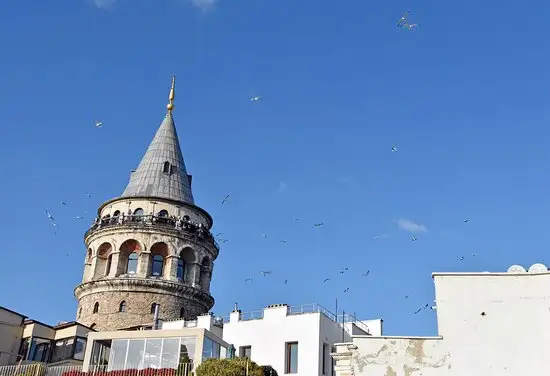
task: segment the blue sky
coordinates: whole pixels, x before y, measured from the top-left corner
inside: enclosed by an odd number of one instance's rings
[[[75,302],[72,293],[81,278],[85,252],[83,236],[99,204],[121,194],[164,116],[171,73],[178,75],[175,117],[197,204],[212,213],[216,231],[228,238],[215,265],[212,292],[216,299],[215,314],[226,315],[237,301],[244,312],[282,301],[293,305],[316,302],[333,309],[336,296],[340,307],[363,318],[384,318],[386,333],[397,335],[435,335],[435,312],[412,315],[416,308],[434,300],[431,271],[504,271],[512,264],[550,263],[545,244],[550,243],[548,185],[550,108],[547,104],[550,75],[547,17],[550,3],[542,1],[465,1],[451,3],[438,1],[290,0],[268,1],[218,0],[205,10],[185,1],[118,0],[105,10],[83,0],[4,2],[0,16],[0,166],[4,216],[0,216],[0,304],[46,322],[75,319]],[[395,23],[407,8],[419,26],[414,32],[396,28]],[[427,232],[411,233],[399,228],[397,220],[406,219],[426,227]],[[44,213],[48,208],[61,226],[56,237]],[[273,276],[260,278],[259,270],[273,270]],[[247,98],[260,94],[264,99],[253,104]],[[228,192],[232,198],[222,207],[219,203]],[[104,128],[94,128],[95,118],[104,121]],[[244,285],[244,278],[254,276],[254,284]],[[315,222],[325,222],[325,227],[313,228]]]

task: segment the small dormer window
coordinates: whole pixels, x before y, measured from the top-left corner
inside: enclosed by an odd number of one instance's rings
[[[171,174],[172,172],[172,168],[171,164],[167,161],[165,161],[163,167],[163,173],[166,174]]]

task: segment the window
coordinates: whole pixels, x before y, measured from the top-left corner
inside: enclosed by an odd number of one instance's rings
[[[132,252],[128,257],[128,260],[126,269],[126,273],[129,274],[134,274],[137,272],[138,260],[138,256],[136,252]]]
[[[79,308],[78,314],[78,318],[80,318],[82,314],[82,308]]]
[[[286,346],[285,353],[285,374],[295,373],[299,372],[298,371],[298,342],[288,342],[284,345]]]
[[[112,259],[113,255],[111,253],[108,258],[106,267],[105,276],[109,276],[111,268],[112,263]]]
[[[185,309],[182,307],[180,310],[179,318],[180,316],[180,318],[184,318],[185,316]]]
[[[327,371],[329,360],[330,355],[329,352],[329,346],[327,343],[323,343],[322,350],[322,373],[325,375],[329,374],[328,373],[328,369]]]
[[[166,210],[161,210],[160,212],[159,210],[158,216],[161,217],[168,217],[168,211]]]
[[[77,360],[84,360],[85,351],[86,345],[86,339],[77,337],[76,340],[74,348],[74,354],[73,358]]]
[[[202,359],[204,360],[210,358],[214,358],[219,359],[220,357],[220,346],[221,345],[216,342],[205,336],[204,338],[202,355]]]
[[[117,217],[120,216],[120,211],[118,210],[116,210],[113,215],[113,217]]]
[[[184,281],[185,277],[185,269],[186,265],[184,260],[181,256],[178,258],[177,271],[177,278],[182,281]]]
[[[28,337],[22,339],[19,351],[19,355],[24,359],[22,360],[26,360],[27,353],[29,348],[30,341],[30,337]]]
[[[119,312],[126,312],[126,302],[124,301],[122,301],[119,306]]]
[[[153,303],[151,306],[151,312],[149,313],[154,314],[155,312],[155,311],[157,308],[157,306],[160,311],[160,305],[156,303]]]
[[[239,348],[239,357],[246,357],[250,359],[251,359],[251,346],[243,346]]]
[[[42,362],[46,362],[49,354],[50,346],[50,340],[35,337],[32,341],[31,350],[27,359],[31,361]]]
[[[73,337],[68,339],[62,339],[55,342],[52,356],[51,361],[52,363],[64,360],[71,359],[73,355],[73,349],[75,340]]]
[[[94,314],[98,313],[99,309],[99,304],[97,301],[94,305],[93,312]]]
[[[96,324],[94,323],[93,322],[90,326],[90,328],[95,330]]]
[[[141,208],[139,208],[135,210],[133,214],[134,216],[134,220],[136,220],[138,221],[142,219],[140,217],[144,215],[144,210]]]
[[[170,174],[171,170],[171,166],[169,162],[167,160],[165,163],[164,161],[163,168],[163,173],[168,174]]]
[[[152,267],[152,275],[155,276],[162,276],[163,271],[164,257],[161,255],[155,255],[153,256]]]

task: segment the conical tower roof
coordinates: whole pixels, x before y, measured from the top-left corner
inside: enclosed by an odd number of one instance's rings
[[[191,204],[195,204],[191,188],[191,177],[187,173],[172,113],[175,90],[175,75],[172,81],[172,87],[170,91],[170,101],[167,106],[168,111],[138,167],[132,174],[128,185],[124,191],[121,197],[150,197],[165,198]]]

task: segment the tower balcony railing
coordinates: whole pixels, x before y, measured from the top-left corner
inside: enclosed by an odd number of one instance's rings
[[[219,252],[219,246],[211,232],[200,224],[192,222],[188,220],[172,217],[149,215],[122,215],[111,217],[97,218],[85,234],[85,238],[92,233],[101,229],[122,226],[136,228],[152,228],[150,227],[164,228],[180,232],[184,238],[195,241],[200,240],[210,242]]]

